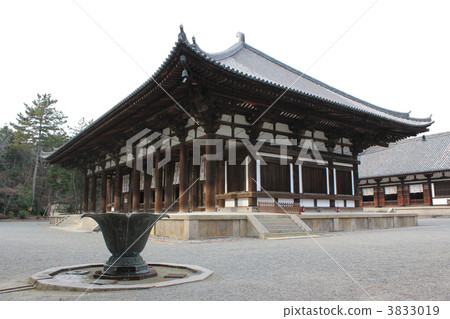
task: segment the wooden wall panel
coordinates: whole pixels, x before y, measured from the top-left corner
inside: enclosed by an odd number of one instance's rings
[[[326,169],[319,167],[314,167],[302,166],[302,170],[303,190],[304,193],[314,193],[327,194],[327,188]]]
[[[290,169],[289,165],[281,165],[278,163],[272,163],[268,162],[267,165],[260,165],[261,171],[261,183],[263,188],[267,191],[273,191],[290,192]]]
[[[228,165],[227,170],[227,191],[230,192],[245,191],[246,176],[245,173],[245,165],[241,165],[237,164],[238,165]]]
[[[351,171],[347,170],[336,170],[336,177],[335,175],[337,190],[337,194],[353,195],[352,194],[352,184]]]

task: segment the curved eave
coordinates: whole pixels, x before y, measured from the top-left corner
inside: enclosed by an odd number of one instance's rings
[[[182,43],[193,52],[207,61],[223,69],[238,75],[278,89],[332,104],[342,108],[351,110],[361,114],[368,115],[393,122],[410,127],[425,128],[434,123],[430,117],[422,119],[409,117],[409,113],[404,113],[393,111],[379,107],[359,99],[332,87],[305,74],[288,66],[257,50],[243,42],[239,42],[223,52],[215,53],[208,53],[202,50],[198,45],[187,42]],[[373,109],[373,111],[359,109],[353,106],[326,99],[310,93],[294,89],[290,87],[281,84],[257,77],[228,66],[215,59],[221,59],[232,56],[244,48],[246,47],[253,51],[255,51],[259,54],[294,73],[342,96],[364,105],[369,108]],[[384,114],[379,114],[379,112]]]

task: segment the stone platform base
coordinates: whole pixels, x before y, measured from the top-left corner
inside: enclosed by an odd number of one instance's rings
[[[417,214],[385,213],[360,213],[312,213],[301,215],[301,219],[314,231],[346,231],[369,230],[417,226]]]
[[[261,230],[258,225],[252,222],[253,217],[264,216],[275,216],[283,214],[257,213],[231,213],[204,212],[200,213],[179,213],[169,214],[171,219],[163,219],[158,222],[152,230],[151,235],[187,240],[209,238],[232,237],[258,237],[262,238],[261,233],[265,230]],[[309,227],[311,232],[346,231],[367,230],[393,228],[400,227],[409,227],[417,225],[417,214],[410,214],[366,213],[358,212],[360,213],[306,213],[299,216],[302,222]]]
[[[363,210],[365,212],[386,212],[390,210],[395,213],[404,213],[417,214],[419,218],[450,218],[450,206],[396,206],[392,207],[364,207]]]

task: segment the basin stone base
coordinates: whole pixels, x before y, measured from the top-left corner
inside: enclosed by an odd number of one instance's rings
[[[143,258],[139,255],[137,256],[123,256],[119,257],[111,256],[105,264],[104,263],[103,271],[98,271],[94,273],[94,278],[112,279],[119,280],[136,280],[148,278],[157,276],[156,270],[147,264]]]
[[[94,273],[102,270],[104,264],[87,264],[50,268],[35,274],[30,277],[30,281],[37,289],[50,290],[100,291],[109,290],[144,289],[158,287],[163,287],[188,283],[204,280],[214,272],[201,266],[169,263],[151,263],[147,265],[158,272],[158,276],[156,277],[139,280],[130,279],[126,280],[108,279],[104,277],[95,279]]]

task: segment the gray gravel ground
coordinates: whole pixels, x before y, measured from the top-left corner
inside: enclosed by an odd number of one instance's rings
[[[362,289],[366,291],[376,300],[450,300],[450,219],[420,219],[418,227],[370,231],[326,233],[315,239],[264,240],[244,238],[191,242],[150,240],[142,255],[148,261],[180,263],[199,265],[215,271],[212,276],[201,282],[161,288],[110,292],[92,292],[84,294],[80,300],[372,300]],[[0,221],[0,289],[27,284],[29,276],[44,269],[57,266],[104,262],[109,256],[101,233],[70,232],[49,227],[48,223]],[[62,291],[28,290],[0,295],[0,300],[78,300],[80,292]],[[317,245],[320,244],[353,277],[354,281]]]

